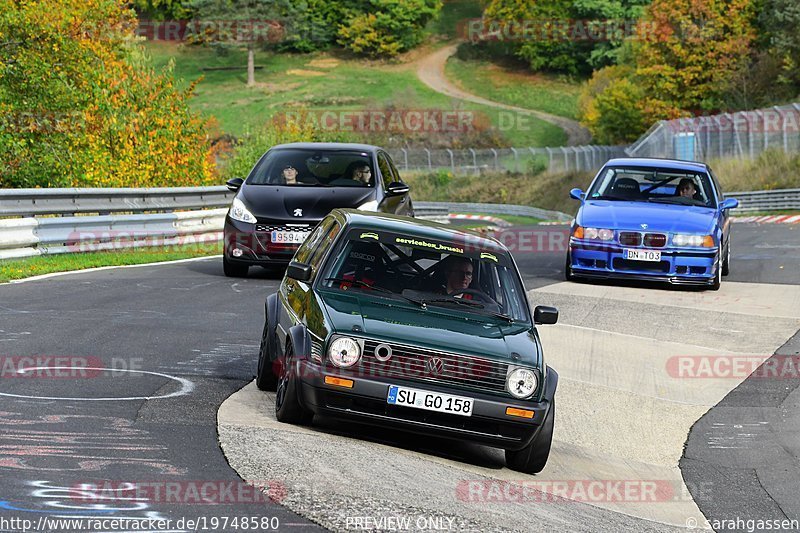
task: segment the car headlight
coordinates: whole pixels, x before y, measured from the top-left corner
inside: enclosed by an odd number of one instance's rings
[[[365,202],[358,206],[357,208],[358,210],[371,211],[377,211],[378,209],[378,202],[375,200],[372,200]]]
[[[614,235],[614,231],[609,229],[586,227],[588,228],[584,228],[584,239],[596,240],[609,241],[613,239]]]
[[[256,218],[246,207],[242,201],[238,198],[234,198],[229,213],[231,219],[247,223],[256,223]]]
[[[713,237],[710,235],[700,235],[678,234],[674,234],[672,240],[673,245],[681,247],[704,247],[711,248],[715,247]]]
[[[538,378],[536,373],[531,369],[519,367],[512,370],[507,376],[506,385],[507,389],[512,396],[519,399],[524,399],[529,397],[534,394],[538,386]]]
[[[353,339],[349,337],[339,337],[331,342],[328,349],[328,356],[331,362],[336,366],[342,368],[350,367],[354,365],[359,361],[361,354],[361,350],[359,344]]]

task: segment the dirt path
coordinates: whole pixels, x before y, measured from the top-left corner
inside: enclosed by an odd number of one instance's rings
[[[577,121],[551,114],[496,102],[467,92],[456,86],[445,76],[445,65],[449,57],[455,53],[458,44],[452,44],[438,50],[427,56],[420,59],[417,68],[417,74],[420,80],[435,91],[455,98],[493,107],[527,114],[535,117],[562,128],[568,134],[568,145],[572,146],[590,144],[591,136],[588,130],[580,125]]]

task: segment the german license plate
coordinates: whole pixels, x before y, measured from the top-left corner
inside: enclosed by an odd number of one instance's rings
[[[275,243],[298,244],[302,244],[307,236],[307,232],[287,231],[278,231],[276,230],[271,232],[271,242]]]
[[[659,262],[661,259],[661,251],[657,250],[637,249],[625,249],[625,258],[629,260],[645,261],[652,262]]]
[[[471,416],[474,402],[473,398],[462,397],[409,388],[390,385],[387,398],[387,403],[394,405],[398,405],[426,410],[465,416]]]

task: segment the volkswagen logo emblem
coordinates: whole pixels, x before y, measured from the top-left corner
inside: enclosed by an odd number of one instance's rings
[[[427,362],[427,368],[430,374],[437,375],[441,374],[444,368],[444,363],[442,359],[438,357],[430,357]]]

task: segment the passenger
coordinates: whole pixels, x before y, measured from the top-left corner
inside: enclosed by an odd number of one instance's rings
[[[286,165],[282,172],[282,177],[285,184],[289,185],[293,185],[297,184],[297,177],[298,173],[296,169],[291,165]]]
[[[352,175],[348,177],[354,180],[358,181],[366,185],[369,185],[371,178],[371,170],[368,164],[362,164],[354,167]]]

